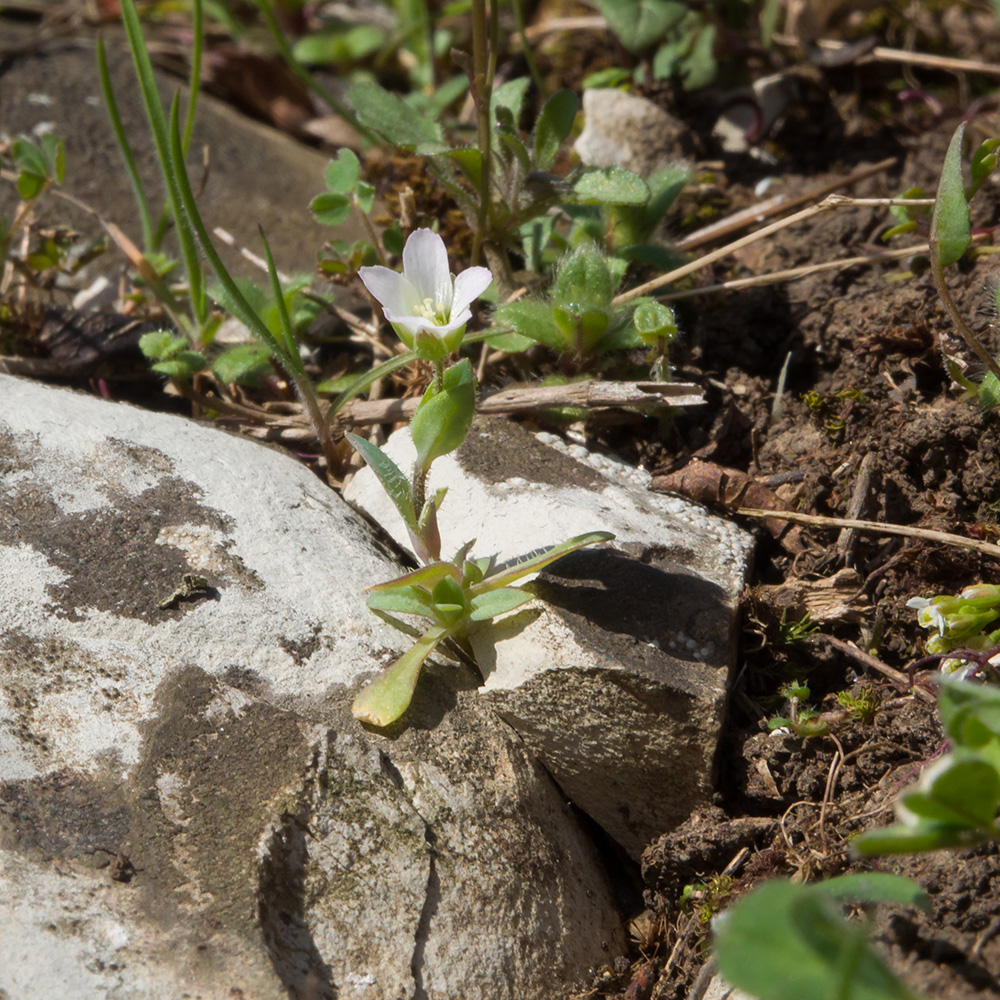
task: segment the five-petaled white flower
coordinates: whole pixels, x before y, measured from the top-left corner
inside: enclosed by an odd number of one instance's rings
[[[443,239],[430,229],[422,228],[411,233],[403,249],[403,274],[382,266],[361,267],[359,275],[370,293],[381,303],[385,317],[405,345],[417,350],[425,360],[440,361],[458,349],[471,315],[470,304],[486,290],[493,280],[491,272],[485,267],[470,267],[456,277],[450,273],[447,252]]]

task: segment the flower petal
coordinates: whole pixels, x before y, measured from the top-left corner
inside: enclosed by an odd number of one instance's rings
[[[359,276],[369,291],[382,305],[384,309],[397,313],[409,313],[420,300],[405,276],[383,266],[368,266],[359,269]]]
[[[474,300],[484,293],[493,281],[493,275],[487,267],[474,266],[466,269],[455,278],[454,287],[454,295],[451,308],[454,322],[454,313],[466,310]]]
[[[422,228],[414,231],[407,240],[402,254],[405,277],[411,282],[419,303],[429,297],[435,310],[441,304],[446,313],[452,306],[452,279],[449,268],[447,252],[443,239],[430,229]]]

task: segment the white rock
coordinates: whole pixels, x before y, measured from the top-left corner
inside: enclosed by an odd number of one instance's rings
[[[468,670],[430,665],[406,724],[388,736],[367,733],[349,716],[349,700],[360,683],[406,648],[406,640],[366,610],[361,588],[401,571],[356,513],[293,459],[279,452],[196,423],[0,376],[0,956],[0,990],[16,1000],[226,998],[328,997],[544,1000],[625,946],[603,867],[548,776],[478,694]],[[164,608],[187,573],[205,576],[209,589]]]
[[[580,551],[553,565],[545,578],[534,585],[540,600],[469,636],[485,679],[484,695],[537,753],[565,793],[635,857],[656,836],[678,824],[711,795],[713,764],[736,639],[735,612],[749,563],[752,539],[734,525],[678,498],[639,491],[610,464],[610,476],[547,445],[505,420],[477,421],[461,451],[438,460],[432,468],[427,490],[449,489],[439,519],[446,559],[468,540],[477,539],[473,554],[508,562],[586,531],[614,531],[614,549]],[[404,525],[369,469],[361,470],[344,493],[384,526],[402,546],[409,545]],[[393,434],[385,450],[407,471],[415,454],[407,430]],[[524,478],[544,487],[534,490],[518,482]]]
[[[615,88],[588,88],[583,93],[584,127],[573,148],[585,165],[600,167],[621,166],[644,176],[680,158],[679,141],[686,131],[683,125],[664,110],[649,100]]]

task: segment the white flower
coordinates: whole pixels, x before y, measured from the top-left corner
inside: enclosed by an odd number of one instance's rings
[[[444,240],[428,228],[414,230],[403,248],[403,274],[381,266],[362,267],[358,273],[370,293],[381,303],[385,317],[407,347],[417,348],[425,359],[439,361],[458,349],[471,315],[470,304],[487,289],[494,279],[486,267],[470,267],[456,277],[451,274]]]

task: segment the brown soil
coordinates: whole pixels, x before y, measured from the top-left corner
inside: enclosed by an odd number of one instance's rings
[[[747,595],[744,633],[728,731],[720,752],[717,802],[649,846],[641,864],[646,911],[632,956],[597,972],[589,996],[666,1000],[688,996],[706,953],[708,916],[757,882],[769,876],[824,877],[855,868],[847,838],[862,829],[890,821],[893,797],[943,745],[934,705],[906,693],[826,641],[826,635],[863,646],[900,671],[920,653],[922,635],[905,603],[911,596],[955,591],[975,581],[1000,581],[1000,564],[994,557],[910,538],[859,533],[853,540],[810,527],[784,545],[762,531],[754,587]],[[911,261],[825,272],[793,282],[687,300],[678,307],[683,335],[674,355],[678,378],[705,386],[710,404],[700,412],[679,414],[668,427],[653,420],[588,426],[591,441],[663,475],[683,470],[696,458],[735,470],[772,489],[790,509],[821,515],[852,516],[950,532],[991,542],[1000,539],[997,416],[960,397],[949,378],[942,351],[969,361],[920,257]],[[719,215],[753,203],[755,183],[772,175],[792,197],[819,187],[861,165],[896,156],[896,163],[848,192],[859,197],[888,197],[917,183],[932,191],[961,108],[953,76],[916,70],[945,104],[941,121],[891,103],[892,85],[901,79],[898,67],[877,63],[831,70],[803,69],[798,97],[763,144],[771,165],[751,156],[721,157],[705,132],[704,104],[667,90],[656,97],[691,128],[687,148],[702,150],[713,165],[700,170]],[[995,845],[894,861],[891,869],[914,878],[931,895],[931,913],[881,912],[875,935],[915,993],[942,1000],[1000,996],[1000,850]],[[821,215],[749,247],[698,276],[699,285],[877,251],[889,217],[883,208],[856,207]],[[842,717],[828,736],[809,739],[769,733],[765,720],[782,709],[778,687],[792,679],[808,680],[813,706],[836,713],[838,691],[873,691],[881,703],[870,723]],[[960,308],[992,352],[1000,351],[1000,337],[991,324],[998,269],[984,254],[951,269],[949,284]],[[996,19],[952,16],[934,37],[942,52],[978,58],[1000,49]],[[800,617],[821,583],[845,568],[855,571],[840,600],[815,605],[818,633],[798,643],[783,642],[782,617]],[[1000,224],[1000,186],[991,181],[973,204],[975,227]],[[998,134],[994,110],[974,118],[969,130],[982,137]],[[790,356],[782,410],[774,420],[774,391],[782,366]],[[857,490],[866,457],[867,489]]]

